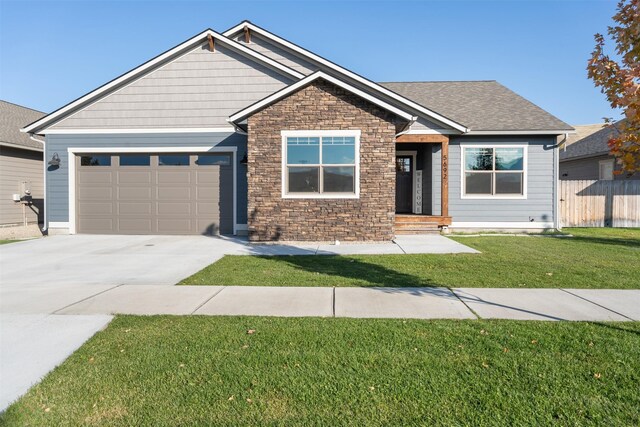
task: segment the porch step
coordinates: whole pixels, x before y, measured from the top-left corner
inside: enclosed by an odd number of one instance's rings
[[[398,214],[395,218],[395,226],[396,234],[418,234],[439,233],[442,226],[450,224],[450,218],[445,217],[422,215],[406,215]]]

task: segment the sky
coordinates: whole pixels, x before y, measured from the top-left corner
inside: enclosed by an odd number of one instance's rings
[[[587,77],[586,65],[594,46],[594,33],[605,33],[615,12],[616,0],[606,0],[398,1],[198,1],[60,1],[0,0],[0,99],[46,112],[52,111],[208,28],[221,32],[246,19],[374,81],[496,80],[570,124],[600,123],[603,117],[620,118],[620,112],[611,109],[605,98]]]

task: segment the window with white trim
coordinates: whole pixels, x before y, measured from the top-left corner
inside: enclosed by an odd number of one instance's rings
[[[494,198],[524,197],[526,184],[526,146],[512,147],[489,147],[475,146],[473,147],[463,147],[463,196],[469,198],[496,197]]]
[[[358,156],[359,133],[346,134],[342,131],[333,134],[329,131],[319,131],[316,135],[311,132],[299,132],[291,131],[290,136],[283,132],[284,160],[284,196],[299,197],[357,197],[358,179]]]

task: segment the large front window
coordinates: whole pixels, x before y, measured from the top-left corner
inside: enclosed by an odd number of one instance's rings
[[[359,132],[332,131],[283,131],[284,160],[283,175],[284,180],[283,197],[357,197],[358,179],[358,161],[357,157],[359,140]]]
[[[525,147],[463,147],[463,196],[468,198],[497,197],[495,198],[524,197],[526,193],[526,164]]]

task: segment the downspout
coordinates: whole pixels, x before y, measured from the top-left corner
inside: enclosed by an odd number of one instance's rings
[[[562,228],[562,223],[561,225],[559,206],[560,200],[559,201],[560,196],[559,157],[559,150],[561,146],[565,145],[568,138],[568,133],[564,133],[563,139],[556,145],[556,149],[554,149],[554,172],[555,186],[554,209],[554,226],[556,230],[560,231]]]
[[[43,234],[47,232],[48,228],[47,205],[47,171],[46,148],[45,141],[40,140],[34,137],[34,133],[29,133],[29,138],[34,141],[42,144],[43,148],[43,195],[44,199],[43,208],[43,214],[44,222],[42,230]]]

